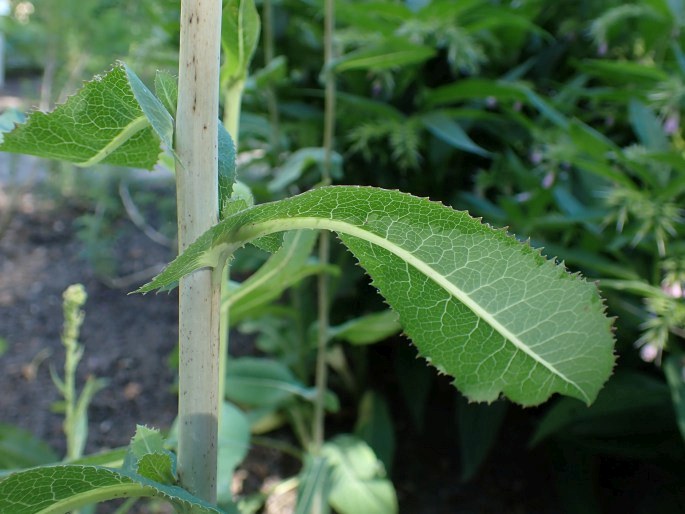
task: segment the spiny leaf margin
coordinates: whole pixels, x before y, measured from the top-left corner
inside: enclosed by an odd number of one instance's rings
[[[392,308],[397,311],[405,331],[428,361],[442,371],[454,377],[456,386],[472,401],[494,401],[501,393],[522,405],[536,405],[558,392],[591,403],[614,367],[613,333],[597,288],[502,230],[495,230],[464,213],[405,193],[357,186],[333,186],[313,190],[285,200],[264,204],[236,213],[209,230],[151,282],[137,291],[146,292],[160,288],[201,267],[216,267],[223,257],[255,238],[280,231],[309,228],[335,230],[364,267]]]
[[[67,161],[83,167],[91,166],[99,163],[147,169],[152,169],[160,153],[160,140],[134,95],[125,66],[118,62],[110,71],[87,82],[79,91],[49,113],[38,111],[31,113],[24,124],[16,126],[14,130],[5,134],[0,147],[0,151],[29,154],[40,157]]]

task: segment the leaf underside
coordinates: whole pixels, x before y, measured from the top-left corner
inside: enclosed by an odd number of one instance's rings
[[[454,377],[456,386],[472,401],[493,401],[502,394],[523,405],[537,405],[556,392],[591,403],[611,372],[614,363],[611,321],[604,315],[604,307],[595,287],[501,230],[495,230],[462,212],[399,192],[355,186],[336,186],[317,189],[288,199],[261,205],[235,213],[208,231],[152,281],[137,292],[146,292],[163,287],[198,268],[217,266],[223,255],[258,237],[291,229],[326,229],[335,231],[364,267],[392,308],[399,314],[402,326],[421,354],[439,370]]]

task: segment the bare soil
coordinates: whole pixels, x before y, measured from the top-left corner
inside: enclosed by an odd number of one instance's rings
[[[0,421],[21,427],[46,440],[61,454],[64,450],[60,415],[51,412],[52,405],[60,399],[50,375],[50,367],[62,376],[64,353],[60,338],[62,327],[62,293],[70,284],[83,283],[87,292],[86,315],[80,338],[85,350],[78,372],[81,383],[90,375],[107,379],[108,386],[96,395],[90,409],[88,451],[125,445],[139,423],[168,429],[175,416],[176,402],[173,386],[175,373],[165,362],[177,342],[177,299],[175,293],[147,296],[129,295],[127,289],[113,289],[104,285],[81,255],[82,245],[75,237],[73,223],[78,212],[29,193],[23,195],[6,232],[0,240],[0,336],[8,342],[8,349],[0,360],[0,389],[6,393],[0,396]],[[169,260],[169,250],[153,243],[132,229],[116,250],[127,269],[142,269]]]

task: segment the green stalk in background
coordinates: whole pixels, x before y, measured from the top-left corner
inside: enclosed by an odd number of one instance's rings
[[[75,284],[68,287],[63,294],[63,304],[64,326],[62,337],[62,343],[65,349],[64,379],[62,380],[52,372],[53,381],[64,398],[64,416],[63,428],[66,439],[66,451],[65,460],[74,460],[79,458],[83,455],[88,433],[88,424],[87,409],[94,395],[103,388],[106,381],[89,377],[79,396],[76,385],[76,371],[83,354],[83,348],[78,341],[80,331],[85,315],[81,308],[87,300],[87,294],[82,284]]]
[[[222,0],[181,0],[181,17],[178,100],[175,137],[177,188],[179,249],[182,253],[195,239],[218,221],[218,162],[217,133],[219,68]],[[181,279],[179,287],[179,421],[178,472],[181,484],[195,495],[212,503],[216,501],[218,420],[219,404],[219,327],[221,268],[214,270],[201,270]]]
[[[263,28],[264,67],[267,68],[274,58],[274,35],[273,6],[271,0],[263,0],[263,8],[262,10]],[[268,86],[266,91],[267,107],[269,115],[270,127],[270,144],[272,152],[278,156],[280,133],[280,119],[276,94],[272,86]]]
[[[315,457],[320,456],[325,438],[325,396],[327,388],[327,370],[326,355],[330,322],[329,315],[329,279],[327,271],[322,271],[317,278],[318,299],[317,306],[318,327],[317,344],[316,375],[315,379],[316,397],[314,404],[314,412],[312,433],[313,437],[313,444],[312,451]],[[335,120],[335,78],[331,65],[333,58],[333,38],[335,22],[334,13],[334,0],[325,0],[324,29],[324,70],[325,92],[324,131],[323,139],[324,157],[322,176],[322,185],[327,186],[331,184],[331,173]],[[326,267],[330,260],[330,231],[321,231],[319,241],[319,261],[321,266]],[[312,509],[315,514],[324,512],[324,505],[327,500],[319,488],[314,499]]]
[[[318,326],[316,380],[317,396],[315,404],[313,432],[313,450],[316,455],[320,452],[324,439],[324,400],[327,383],[326,348],[329,330],[329,315],[328,288],[329,284],[328,275],[325,271],[318,275]],[[335,119],[335,85],[334,74],[330,66],[333,58],[334,0],[326,0],[325,5],[324,59],[325,79],[325,101],[323,145],[325,152],[322,174],[322,185],[326,186],[331,184],[331,173]],[[330,261],[330,231],[321,231],[319,245],[319,260],[321,265],[325,267]]]

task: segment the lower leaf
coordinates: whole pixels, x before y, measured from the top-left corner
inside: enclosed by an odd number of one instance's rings
[[[178,486],[162,485],[142,477],[117,470],[96,466],[74,465],[57,465],[30,469],[12,474],[0,482],[0,513],[17,514],[65,514],[84,506],[109,500],[121,498],[144,497],[159,498],[172,504],[181,512],[192,512],[198,514],[226,514],[225,512],[197,498]]]

